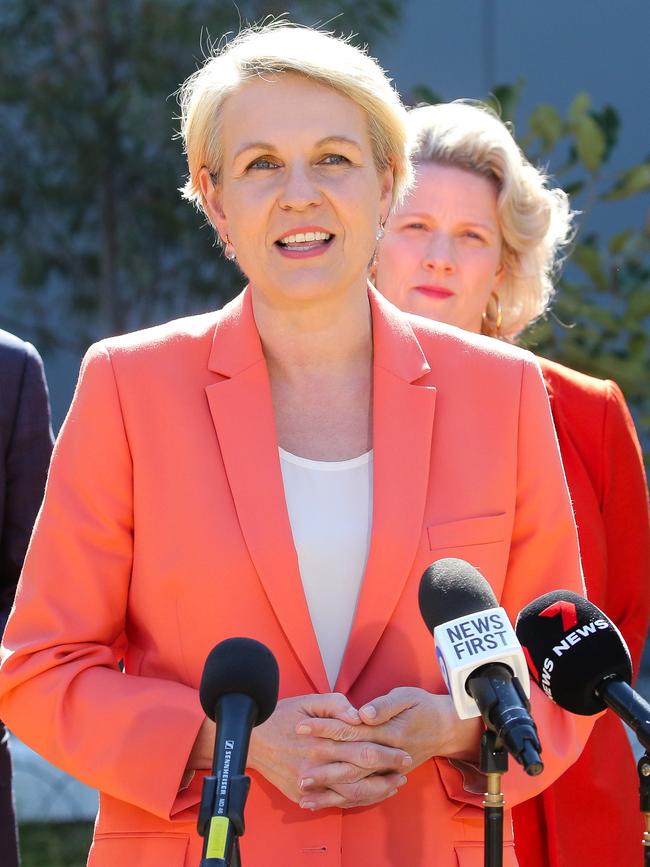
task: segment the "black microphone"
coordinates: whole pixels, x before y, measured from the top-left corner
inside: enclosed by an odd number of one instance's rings
[[[252,728],[268,719],[276,707],[279,687],[279,672],[276,658],[265,645],[251,638],[230,638],[216,645],[206,659],[199,690],[201,705],[207,716],[216,722],[216,738],[211,776],[204,779],[198,822],[198,833],[205,838],[201,867],[226,867],[239,863],[238,838],[244,834],[244,807],[251,780],[244,774]]]
[[[599,608],[586,599],[568,590],[557,590],[539,597],[521,611],[516,621],[516,632],[523,646],[531,674],[547,695],[562,708],[579,715],[593,715],[609,707],[630,726],[645,749],[650,749],[650,704],[631,688],[632,668],[630,653],[618,628]]]
[[[419,604],[422,617],[435,640],[437,657],[452,700],[460,718],[465,719],[481,715],[487,728],[496,734],[499,747],[502,743],[529,775],[537,775],[544,769],[540,754],[541,748],[535,724],[530,714],[528,671],[523,653],[504,609],[499,607],[491,587],[476,568],[461,559],[448,558],[435,561],[422,575],[419,591]]]

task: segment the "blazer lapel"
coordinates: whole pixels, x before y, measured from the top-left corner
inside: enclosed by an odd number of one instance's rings
[[[434,387],[416,384],[418,380],[431,371],[407,318],[370,288],[374,342],[373,420],[374,478],[372,534],[367,565],[353,624],[336,686],[336,691],[348,692],[374,650],[393,613],[411,570],[421,534],[428,485],[432,430],[436,392]]]
[[[249,288],[225,308],[216,329],[209,364],[210,369],[225,378],[205,389],[241,529],[252,560],[270,603],[286,636],[316,692],[329,692],[329,686],[305,599],[285,501],[268,373],[253,315]]]

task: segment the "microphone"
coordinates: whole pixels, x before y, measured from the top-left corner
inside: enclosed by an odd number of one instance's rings
[[[202,707],[207,716],[215,722],[217,728],[212,771],[212,775],[204,779],[198,822],[198,833],[204,837],[203,856],[200,867],[226,867],[239,862],[238,838],[244,834],[244,807],[250,785],[250,778],[245,775],[246,762],[252,728],[264,722],[273,712],[277,703],[279,684],[279,672],[276,658],[265,645],[251,638],[231,638],[218,643],[207,656],[201,680],[199,692]]]
[[[481,715],[487,728],[494,732],[499,740],[530,776],[540,774],[544,767],[540,756],[541,748],[535,724],[532,720],[528,698],[530,683],[526,662],[512,626],[504,609],[499,607],[491,587],[477,569],[461,559],[446,558],[436,561],[424,571],[419,588],[419,605],[422,616],[435,641],[437,658],[456,711],[462,720]]]
[[[522,644],[533,678],[550,698],[562,708],[579,715],[593,715],[609,707],[633,730],[644,748],[650,750],[650,704],[631,688],[632,668],[630,653],[618,628],[599,608],[586,599],[568,590],[557,590],[539,597],[521,611],[516,622],[516,633]]]

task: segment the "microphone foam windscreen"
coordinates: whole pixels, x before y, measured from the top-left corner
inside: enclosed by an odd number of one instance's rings
[[[432,634],[437,626],[463,616],[470,615],[477,612],[497,607],[498,603],[490,585],[476,568],[462,559],[446,558],[436,561],[427,568],[421,578],[418,597],[420,612],[428,628]]]
[[[227,639],[216,645],[208,654],[204,667],[199,690],[202,708],[210,719],[215,720],[217,702],[223,695],[237,693],[249,696],[258,705],[258,713],[254,725],[258,725],[266,720],[273,712],[277,703],[279,684],[279,671],[277,661],[268,647],[259,641],[249,638],[238,637]]]
[[[516,624],[516,633],[523,647],[532,676],[545,693],[562,708],[579,715],[592,715],[605,709],[606,705],[594,692],[606,676],[616,675],[629,684],[632,678],[632,667],[629,651],[618,629],[600,609],[586,599],[568,590],[558,590],[546,594],[533,601],[519,613]]]

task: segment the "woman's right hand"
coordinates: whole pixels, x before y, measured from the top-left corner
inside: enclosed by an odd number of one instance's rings
[[[328,806],[343,808],[366,806],[378,802],[395,793],[406,780],[404,773],[412,764],[410,757],[405,751],[370,742],[344,742],[299,734],[297,730],[306,717],[333,718],[354,726],[361,724],[358,712],[342,694],[327,694],[293,697],[280,700],[272,716],[264,723],[253,729],[248,758],[248,766],[259,772],[290,799],[305,808],[313,808],[309,795],[303,792],[301,787],[309,778],[310,769],[330,766],[328,777]]]

